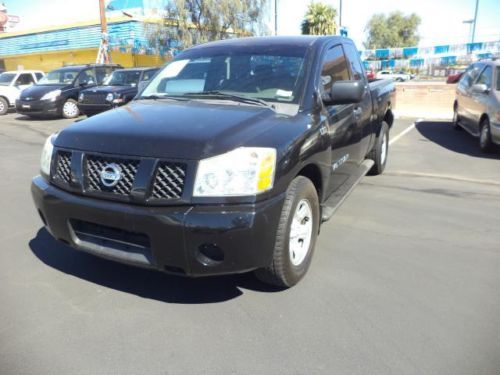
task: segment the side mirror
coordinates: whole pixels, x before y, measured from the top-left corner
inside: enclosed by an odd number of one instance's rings
[[[474,84],[472,87],[472,92],[477,93],[487,93],[489,90],[486,84]]]
[[[148,81],[140,81],[138,84],[138,92],[142,92],[146,86],[150,83],[149,79]]]
[[[346,104],[359,103],[362,99],[365,92],[365,86],[363,81],[337,81],[332,84],[330,93],[326,95],[327,97],[322,99],[327,105],[342,104]]]

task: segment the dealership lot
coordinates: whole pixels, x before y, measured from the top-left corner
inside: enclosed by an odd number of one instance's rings
[[[313,263],[307,277],[294,288],[283,291],[270,289],[247,275],[192,280],[125,266],[80,253],[51,239],[34,210],[29,191],[31,177],[37,173],[41,148],[46,136],[73,122],[69,120],[31,120],[14,113],[0,118],[0,187],[2,207],[0,211],[0,374],[104,373],[141,374],[483,374],[497,374],[500,367],[500,271],[500,154],[485,156],[478,151],[477,141],[463,132],[454,131],[448,122],[397,120],[391,136],[405,133],[392,145],[388,167],[384,176],[365,178],[332,219],[322,227]]]

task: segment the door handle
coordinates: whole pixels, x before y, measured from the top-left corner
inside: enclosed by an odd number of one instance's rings
[[[355,118],[358,119],[362,116],[363,111],[361,107],[358,107],[354,109],[353,112]]]

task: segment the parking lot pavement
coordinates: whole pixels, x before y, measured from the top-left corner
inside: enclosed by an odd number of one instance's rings
[[[29,187],[31,177],[36,174],[44,136],[66,125],[66,121],[23,121],[14,113],[0,119],[0,187],[2,207],[0,214],[0,369],[2,374],[420,374],[499,374],[500,365],[500,232],[497,227],[500,209],[500,155],[484,156],[478,152],[476,140],[444,123],[420,122],[392,145],[388,167],[383,176],[365,178],[330,221],[322,227],[313,263],[306,278],[294,288],[283,291],[269,289],[247,275],[190,280],[134,268],[95,258],[55,242],[42,227],[31,202]],[[412,125],[412,120],[398,120],[392,131],[393,138]]]

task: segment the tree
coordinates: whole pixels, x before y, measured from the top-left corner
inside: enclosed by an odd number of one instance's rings
[[[368,35],[364,46],[369,49],[386,48],[398,48],[403,47],[416,46],[421,38],[417,35],[417,30],[421,22],[421,18],[415,13],[405,16],[401,11],[391,12],[388,16],[381,14],[375,14],[368,22],[365,29]]]
[[[262,26],[262,18],[267,0],[170,0],[165,9],[165,15],[162,23],[150,25],[146,32],[147,38],[153,43],[168,48],[173,40],[180,42],[183,49],[195,44],[227,38],[232,35],[252,35],[259,31]]]
[[[337,27],[335,20],[337,13],[336,9],[329,5],[320,3],[311,2],[309,5],[303,21],[301,27],[303,35],[335,35]]]

